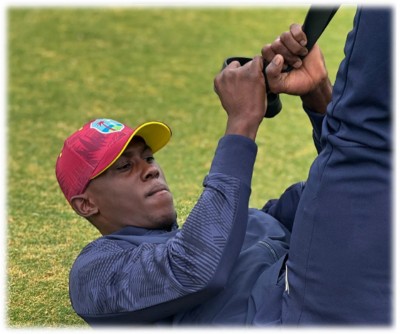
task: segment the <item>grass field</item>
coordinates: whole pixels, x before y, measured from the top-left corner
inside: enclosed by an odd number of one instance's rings
[[[165,172],[175,199],[180,225],[184,222],[202,189],[202,181],[208,170],[218,140],[224,131],[226,117],[213,90],[213,79],[225,58],[232,55],[251,56],[259,53],[263,44],[271,41],[293,22],[302,22],[308,8],[277,7],[243,8],[131,8],[8,8],[8,94],[8,110],[7,259],[7,326],[21,328],[86,326],[72,311],[68,295],[68,275],[70,267],[82,247],[99,235],[96,230],[73,213],[62,196],[54,175],[54,164],[65,138],[88,120],[97,117],[108,117],[132,124],[152,119],[164,121],[173,128],[173,139],[167,147],[155,155]],[[254,173],[251,206],[259,207],[268,199],[278,196],[288,185],[306,178],[309,166],[316,154],[311,138],[311,128],[297,98],[284,96],[282,100],[284,109],[278,118],[263,122],[258,136],[259,152]],[[342,57],[345,38],[352,25],[354,7],[342,7],[320,40],[332,82]]]

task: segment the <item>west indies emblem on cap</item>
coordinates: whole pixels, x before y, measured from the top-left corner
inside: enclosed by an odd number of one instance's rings
[[[91,128],[95,129],[101,133],[106,134],[122,131],[123,130],[125,126],[121,123],[118,122],[111,119],[97,119],[90,124],[90,128]]]
[[[146,143],[152,150],[155,153],[167,144],[172,134],[171,130],[166,124],[154,121],[141,124],[135,128],[131,128],[117,121],[110,119],[103,118],[92,120],[65,140],[63,148],[57,160],[56,167],[56,174],[59,185],[69,203],[74,196],[82,194],[91,180],[97,177],[107,170],[120,156],[126,148],[133,137],[138,136],[142,137]]]

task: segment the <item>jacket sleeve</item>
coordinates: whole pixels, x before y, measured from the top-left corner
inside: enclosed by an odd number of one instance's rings
[[[320,143],[323,123],[325,116],[310,109],[303,105],[304,110],[308,116],[310,121],[313,128],[312,135],[315,147],[318,153],[318,155],[321,151],[321,141]]]
[[[279,199],[272,199],[267,202],[261,210],[269,214],[282,223],[290,232],[292,231],[293,223],[300,198],[306,184],[305,182],[299,182],[286,189]],[[319,155],[321,149],[321,143],[320,141],[323,123],[325,116],[310,109],[303,105],[303,108],[310,120],[313,129],[312,134],[315,147]]]
[[[205,179],[203,193],[180,231],[166,243],[145,243],[130,249],[119,247],[111,240],[101,239],[101,243],[88,249],[79,256],[70,273],[70,296],[74,309],[84,320],[93,325],[99,324],[148,323],[159,321],[175,314],[186,310],[208,299],[223,288],[241,248],[246,230],[251,180],[257,149],[254,142],[242,136],[230,135],[222,138],[217,148],[209,174]]]
[[[306,184],[305,182],[301,182],[294,184],[285,190],[279,199],[269,200],[264,206],[261,210],[272,216],[285,226],[291,233],[292,231],[293,224],[299,201]]]

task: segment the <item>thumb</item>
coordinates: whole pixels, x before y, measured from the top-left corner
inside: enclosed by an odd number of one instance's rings
[[[270,89],[273,91],[275,86],[276,88],[277,86],[282,79],[282,73],[284,62],[283,56],[278,54],[277,54],[268,65],[265,70],[265,74],[266,74]]]
[[[235,60],[233,61],[227,65],[227,67],[233,69],[233,68],[237,68],[241,67],[241,65],[239,61]]]
[[[283,69],[283,56],[277,54],[268,65],[266,68],[266,72],[265,74],[269,76],[267,77],[275,78],[279,77]]]

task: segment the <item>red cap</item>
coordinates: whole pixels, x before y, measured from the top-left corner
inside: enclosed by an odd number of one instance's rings
[[[65,140],[63,148],[56,162],[56,175],[59,185],[69,203],[72,197],[83,193],[91,180],[98,176],[111,166],[120,156],[134,136],[141,136],[154,153],[158,151],[168,143],[172,134],[170,129],[166,124],[159,122],[147,122],[139,126],[134,129],[114,120],[108,119],[97,119],[88,123]]]

